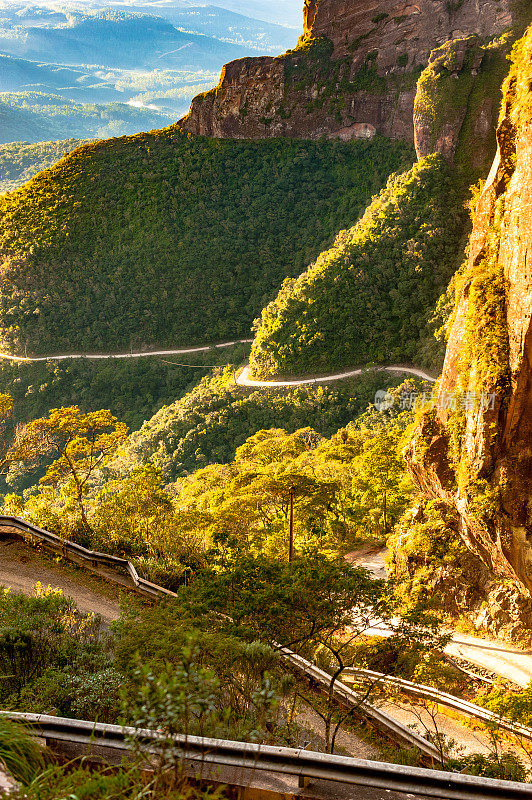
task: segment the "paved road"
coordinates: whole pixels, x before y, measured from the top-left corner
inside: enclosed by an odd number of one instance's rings
[[[96,612],[107,622],[119,617],[118,588],[110,585],[82,569],[63,562],[58,563],[51,557],[42,554],[16,537],[8,534],[0,539],[0,585],[32,595],[36,582],[62,589],[65,594],[73,598],[81,612]],[[467,751],[475,749],[471,731],[442,714],[439,720],[439,728],[463,744]],[[378,757],[377,753],[366,743],[350,732],[344,731],[338,744],[353,756],[361,758]],[[416,720],[406,707],[398,706],[390,712],[392,716],[408,724]],[[353,796],[371,800],[375,798],[390,797],[390,793],[384,792],[380,794],[372,790],[367,793]],[[350,789],[345,796],[351,798]],[[479,746],[476,750],[488,748]]]
[[[260,381],[254,380],[249,377],[250,367],[247,365],[237,377],[236,381],[237,385],[245,387],[266,388],[287,387],[321,383],[326,383],[358,376],[368,370],[360,368],[355,370],[315,378],[295,379],[287,381]],[[433,383],[437,380],[422,370],[415,368],[407,367],[399,365],[392,365],[384,367],[377,367],[377,371],[385,371],[399,373],[410,374]]]
[[[520,686],[525,687],[532,681],[532,651],[520,649],[499,641],[456,633],[446,649],[447,654],[470,662],[485,669],[494,674],[508,679]],[[387,549],[376,550],[370,546],[364,546],[347,555],[349,562],[366,568],[375,577],[386,578],[385,558]],[[383,624],[377,623],[371,631],[376,635],[389,635],[389,631]]]
[[[208,345],[199,347],[150,351],[119,353],[97,354],[84,353],[80,354],[72,353],[67,354],[33,357],[18,356],[0,353],[0,359],[6,360],[19,363],[33,363],[51,361],[80,360],[84,359],[89,360],[106,360],[140,358],[156,356],[184,355],[210,351],[218,349],[228,348],[238,344],[251,343],[254,339],[241,339],[214,345]]]
[[[385,580],[387,579],[386,559],[388,552],[388,548],[375,548],[374,545],[363,545],[352,551],[346,554],[345,558],[352,566],[362,566],[375,578]]]
[[[240,339],[214,345],[207,345],[198,347],[136,352],[96,354],[90,353],[72,353],[44,356],[22,356],[0,353],[0,360],[5,360],[17,363],[34,363],[52,361],[87,360],[111,360],[141,358],[157,356],[170,356],[200,353],[218,349],[230,348],[238,344],[247,344],[252,343],[254,339]],[[241,372],[236,380],[237,385],[245,387],[258,388],[286,387],[331,382],[361,375],[365,370],[359,369],[317,378],[297,379],[286,381],[254,381],[249,376],[250,369],[247,365]],[[436,379],[422,370],[397,365],[376,368],[381,371],[409,374],[434,383]]]
[[[454,634],[451,641],[445,650],[448,655],[458,657],[483,668],[494,674],[512,681],[520,686],[525,687],[532,681],[532,651],[524,651],[505,643],[483,638],[482,639],[462,634]],[[389,636],[393,633],[384,622],[376,621],[374,625],[365,632],[369,635],[378,636]]]
[[[480,639],[463,634],[456,634],[446,650],[449,655],[461,658],[484,668],[492,673],[506,678],[523,687],[527,686],[532,680],[532,650],[524,651],[507,644],[484,638]]]

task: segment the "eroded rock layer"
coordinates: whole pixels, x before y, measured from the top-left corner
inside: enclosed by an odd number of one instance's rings
[[[441,499],[458,513],[460,534],[496,575],[518,581],[521,586],[532,591],[532,90],[532,29],[517,46],[511,72],[505,84],[503,106],[498,133],[498,151],[493,167],[475,208],[468,264],[456,283],[456,301],[436,410],[426,412],[407,453],[411,473],[427,497]]]
[[[444,0],[424,0],[414,3],[385,0],[306,0],[304,34],[297,49],[279,57],[245,58],[228,64],[223,70],[218,87],[194,99],[190,112],[180,123],[190,133],[226,138],[263,138],[283,136],[308,138],[337,137],[345,140],[371,136],[377,131],[390,137],[412,140],[414,135],[412,116],[417,78],[428,62],[431,51],[448,40],[475,34],[483,38],[494,36],[512,25],[512,0],[465,0],[457,4]]]

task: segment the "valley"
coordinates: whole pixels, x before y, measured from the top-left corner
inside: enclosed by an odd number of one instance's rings
[[[213,7],[182,0],[79,2],[68,7],[0,2],[0,780],[22,800],[217,800],[263,792],[289,796],[508,800],[532,796],[531,380],[529,250],[532,11],[529,0],[451,4],[430,0],[400,8],[387,0],[305,0],[302,21],[293,4],[227,0]]]

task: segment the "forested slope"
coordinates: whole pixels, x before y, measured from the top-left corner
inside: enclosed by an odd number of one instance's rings
[[[463,205],[464,196],[442,156],[431,155],[402,175],[393,177],[354,227],[339,234],[332,248],[322,253],[315,263],[296,280],[290,279],[285,282],[277,298],[265,308],[258,323],[251,361],[253,376],[261,377],[326,373],[372,362],[382,364],[409,361],[430,364],[437,356],[429,342],[433,336],[428,324],[436,303],[459,264],[462,238],[468,224]]]
[[[2,274],[0,297],[0,329],[3,347],[41,354],[62,351],[110,350],[155,345],[182,345],[229,338],[248,332],[253,320],[287,276],[296,276],[330,243],[339,229],[355,223],[373,194],[381,188],[392,171],[412,163],[413,152],[407,145],[378,138],[371,142],[336,143],[280,140],[259,142],[222,141],[193,137],[174,127],[160,131],[83,146],[21,188],[0,199],[0,258]]]
[[[0,145],[0,193],[11,190],[16,189],[39,172],[52,166],[65,155],[84,143],[78,139],[67,139],[56,141],[45,141],[35,144],[31,144],[26,141],[21,141]]]
[[[259,430],[281,427],[290,432],[309,426],[323,436],[329,436],[364,412],[374,399],[376,390],[404,383],[404,376],[393,376],[383,373],[370,373],[355,380],[343,382],[334,386],[312,386],[280,391],[256,391],[244,390],[234,384],[232,369],[228,368],[205,378],[191,391],[181,399],[163,408],[130,437],[127,452],[132,461],[142,466],[154,459],[168,482],[212,463],[226,464],[232,459],[237,448]],[[414,387],[415,383],[410,380],[409,385]]]

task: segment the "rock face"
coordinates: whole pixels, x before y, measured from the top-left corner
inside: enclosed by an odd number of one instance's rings
[[[488,172],[496,149],[495,132],[499,107],[499,94],[497,89],[502,83],[507,71],[506,58],[511,45],[505,40],[496,46],[483,44],[477,35],[451,40],[431,52],[428,66],[423,72],[418,82],[414,108],[414,141],[418,157],[422,158],[434,152],[440,152],[451,163],[458,154],[458,161],[466,162],[473,174],[485,176]],[[459,150],[460,143],[465,154]],[[472,140],[475,147],[469,147]]]
[[[442,2],[438,0],[422,0],[418,2],[383,0],[372,2],[365,0],[307,0],[305,7],[305,34],[317,37],[324,36],[333,41],[335,57],[349,56],[354,52],[353,61],[361,64],[368,53],[377,49],[376,66],[381,71],[396,71],[399,56],[407,53],[409,66],[421,65],[426,66],[431,52],[435,47],[450,39],[461,38],[475,33],[482,37],[489,37],[509,26],[512,22],[511,4],[507,2],[500,3],[489,0],[454,2]]]
[[[518,46],[516,58],[505,86],[502,114],[498,132],[498,153],[475,210],[468,265],[456,284],[456,301],[436,410],[427,411],[406,453],[411,473],[427,498],[439,498],[458,513],[460,536],[496,575],[515,582],[528,593],[532,590],[532,143],[532,109],[530,87],[530,65],[532,58],[532,28]]]
[[[345,140],[368,136],[373,130],[392,137],[412,140],[414,135],[412,115],[417,77],[428,62],[431,51],[448,40],[475,34],[486,37],[499,33],[512,24],[512,0],[465,0],[458,2],[443,0],[421,0],[415,3],[386,0],[305,0],[304,34],[297,48],[280,57],[245,58],[228,64],[223,70],[218,87],[194,99],[189,114],[180,123],[190,133],[226,138],[262,138],[282,136],[308,138],[339,137]]]

